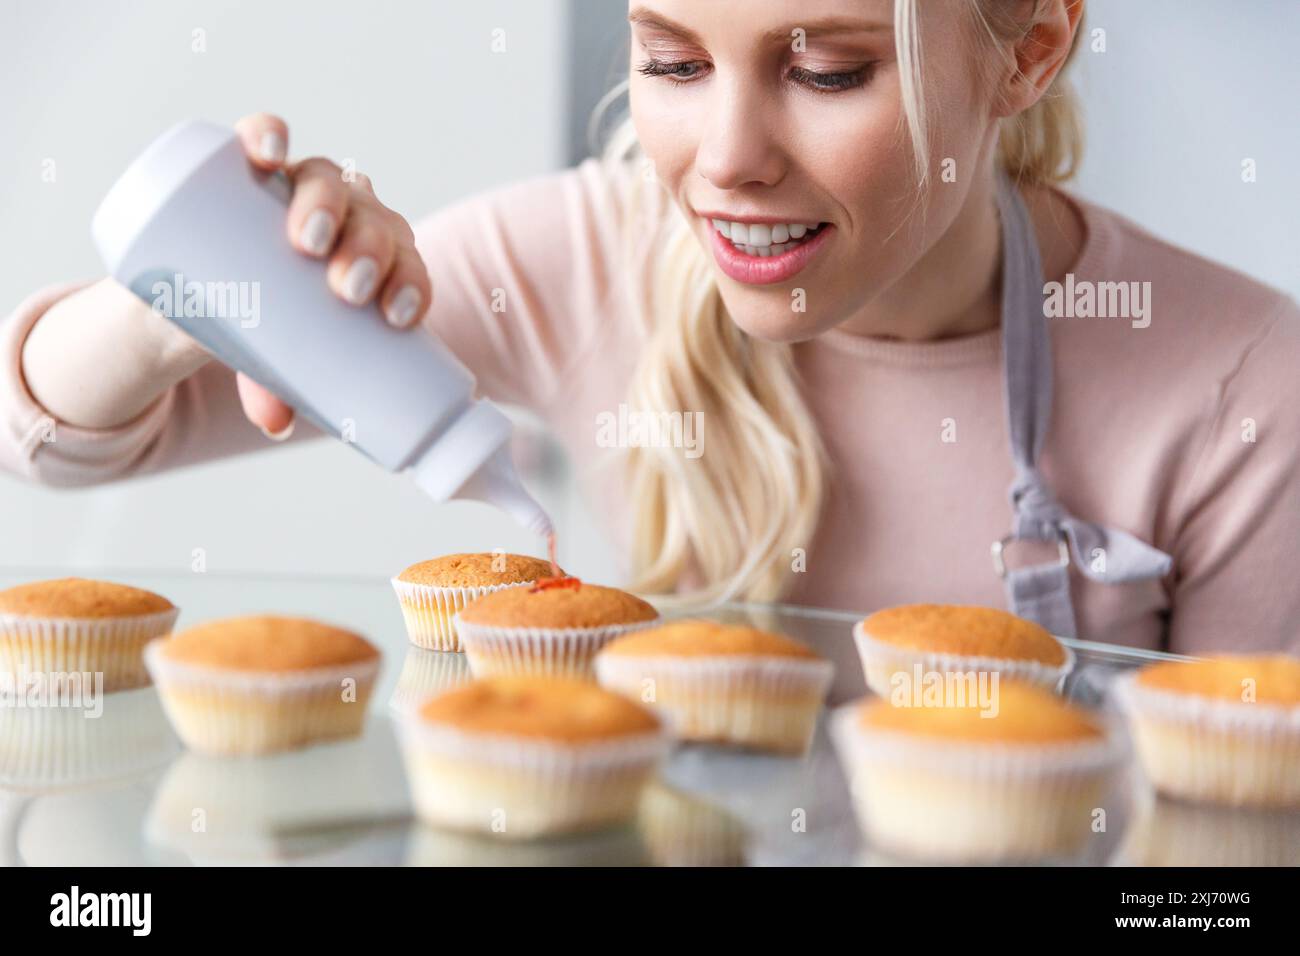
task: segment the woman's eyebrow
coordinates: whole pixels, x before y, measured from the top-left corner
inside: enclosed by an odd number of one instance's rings
[[[796,30],[802,30],[805,37],[833,34],[887,31],[893,33],[893,23],[849,17],[827,17],[800,23],[792,23],[788,27],[773,29],[764,34],[764,41],[769,43],[777,41],[786,42],[794,35]],[[693,43],[701,43],[700,35],[685,26],[643,7],[638,7],[629,12],[628,23],[666,32]]]

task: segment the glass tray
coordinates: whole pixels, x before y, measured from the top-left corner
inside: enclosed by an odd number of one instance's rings
[[[170,730],[152,688],[105,696],[102,717],[88,721],[79,711],[0,708],[0,865],[765,865],[906,865],[873,849],[860,835],[852,813],[847,785],[821,721],[811,751],[800,759],[700,746],[681,746],[672,754],[635,825],[577,837],[517,843],[439,831],[414,822],[394,730],[393,703],[466,668],[463,658],[410,647],[389,582],[368,579],[117,572],[108,576],[164,593],[182,608],[180,627],[218,616],[271,611],[315,617],[358,630],[382,647],[386,658],[365,734],[358,739],[265,758],[216,759],[185,752]],[[1249,812],[1193,806],[1155,798],[1132,772],[1108,809],[1107,827],[1076,858],[1044,861],[1057,864],[1300,865],[1300,814]],[[830,707],[861,697],[865,690],[850,631],[859,614],[784,605],[728,605],[702,616],[756,624],[803,640],[836,664]],[[1088,707],[1109,708],[1108,685],[1116,674],[1170,655],[1070,640],[1078,660],[1064,693]],[[34,571],[21,577],[0,575],[0,587],[58,573]]]

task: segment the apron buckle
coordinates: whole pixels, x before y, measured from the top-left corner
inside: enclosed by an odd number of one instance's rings
[[[1014,535],[1008,535],[1003,538],[992,543],[991,548],[991,555],[995,571],[999,578],[1005,578],[1008,570],[1005,561],[1005,554],[1006,546],[1018,538]],[[1071,554],[1068,538],[1063,530],[1058,530],[1057,534],[1058,552],[1058,564],[1062,567],[1068,567],[1071,562]]]

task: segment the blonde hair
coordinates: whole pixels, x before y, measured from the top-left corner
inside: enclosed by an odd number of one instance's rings
[[[643,275],[646,287],[637,291],[633,305],[641,315],[645,336],[644,349],[627,393],[632,410],[703,413],[706,451],[693,460],[672,447],[638,447],[628,450],[628,491],[633,511],[631,551],[632,589],[661,594],[677,589],[686,576],[695,584],[688,601],[777,601],[787,590],[795,562],[811,547],[831,477],[826,452],[804,396],[790,346],[749,337],[728,317],[705,254],[682,215],[663,216],[653,240],[651,263],[628,262],[628,275]],[[1056,183],[1072,175],[1081,151],[1076,106],[1060,73],[1037,104],[1002,124],[997,162],[1019,182]],[[895,43],[902,83],[904,115],[920,188],[927,179],[929,145],[922,82],[922,49],[917,22],[917,0],[895,0]],[[659,189],[651,176],[627,173],[639,147],[629,118],[611,136],[602,159],[625,184],[624,206],[632,220],[623,224],[627,257],[645,256],[642,224],[635,219],[646,189]],[[1030,21],[1014,18],[1006,0],[969,0],[973,17],[983,36],[997,45],[1020,38],[1041,17],[1041,0],[1036,0]]]

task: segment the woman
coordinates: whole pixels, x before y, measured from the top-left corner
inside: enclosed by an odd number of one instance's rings
[[[674,0],[632,0],[629,123],[616,132],[604,160],[466,201],[411,227],[377,200],[366,178],[349,184],[326,158],[286,163],[288,131],[281,119],[259,114],[238,124],[254,165],[289,170],[296,187],[286,227],[302,254],[329,260],[328,284],[351,303],[378,301],[390,322],[440,336],[476,373],[486,396],[538,409],[594,472],[604,511],[627,543],[635,587],[864,609],[916,600],[1008,606],[1063,633],[1149,648],[1298,647],[1300,596],[1283,579],[1300,543],[1300,327],[1295,304],[1280,293],[1158,241],[1122,218],[1057,190],[1078,156],[1077,123],[1062,73],[1074,48],[1083,4],[1074,0],[807,0],[793,19],[784,3],[747,4],[742,23],[730,5]],[[4,326],[3,461],[12,470],[55,485],[105,481],[265,445],[238,410],[274,439],[288,437],[294,412],[252,381],[231,374],[109,280],[35,293]],[[703,426],[697,446],[608,449],[597,426],[629,411],[685,415]]]

